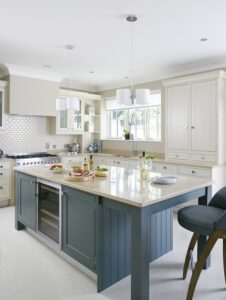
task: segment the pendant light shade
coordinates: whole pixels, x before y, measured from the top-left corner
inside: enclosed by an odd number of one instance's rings
[[[67,109],[75,111],[79,111],[80,109],[80,102],[77,98],[71,97],[73,98],[68,97],[66,98],[58,98],[56,101],[56,110],[67,110]]]
[[[67,108],[67,98],[60,98],[56,99],[56,110],[66,110]]]
[[[126,106],[131,105],[131,90],[129,89],[118,89],[117,88],[116,93],[117,102],[121,104],[126,105]]]
[[[80,101],[76,98],[72,97],[74,98],[67,98],[67,108],[71,110],[78,111],[80,110]]]
[[[148,89],[136,89],[136,103],[137,105],[150,104],[150,90]]]
[[[129,78],[130,80],[131,88],[129,89],[117,89],[116,92],[116,98],[119,105],[124,105],[129,106],[135,104],[140,105],[147,104],[145,105],[150,104],[150,90],[148,89],[134,89],[133,80],[133,29],[133,23],[137,21],[137,17],[134,15],[128,15],[126,19],[131,25],[131,64],[130,69],[131,69]]]

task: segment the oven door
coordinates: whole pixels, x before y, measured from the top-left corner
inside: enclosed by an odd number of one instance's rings
[[[38,194],[38,232],[40,233],[52,241],[60,245],[61,245],[61,186],[57,184],[45,180],[39,179],[37,180],[38,186],[37,184]]]

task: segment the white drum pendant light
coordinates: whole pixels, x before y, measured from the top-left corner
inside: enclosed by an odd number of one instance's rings
[[[56,99],[56,110],[66,110],[67,108],[67,98],[60,98]]]
[[[131,61],[130,80],[131,88],[129,89],[117,89],[116,92],[116,97],[118,104],[126,105],[127,106],[135,104],[139,105],[146,104],[150,104],[150,90],[148,89],[138,89],[134,90],[133,83],[133,23],[137,21],[137,17],[134,15],[128,15],[126,19],[127,21],[131,23]]]
[[[150,104],[150,90],[148,89],[136,89],[136,104]]]

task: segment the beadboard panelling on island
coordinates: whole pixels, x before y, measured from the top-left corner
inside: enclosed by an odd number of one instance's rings
[[[105,250],[105,254],[103,258],[103,287],[106,288],[127,276],[131,273],[131,229],[132,223],[131,216],[124,211],[120,211],[117,204],[108,199],[103,198],[102,219],[101,229],[103,230],[103,236],[102,245]],[[173,237],[172,233],[173,225],[172,221],[173,219],[173,210],[170,208],[153,214],[150,216],[150,220],[148,225],[149,237],[149,262],[152,262],[166,253],[172,250],[173,244]]]
[[[3,149],[4,153],[10,154],[13,153],[22,153],[33,152],[46,151],[45,146],[46,143],[49,143],[50,147],[49,149],[53,149],[53,145],[56,145],[56,149],[64,149],[64,144],[68,144],[72,143],[72,135],[59,135],[49,134],[49,123],[47,117],[28,116],[12,115],[5,115],[6,126],[6,130],[0,136],[0,148]]]

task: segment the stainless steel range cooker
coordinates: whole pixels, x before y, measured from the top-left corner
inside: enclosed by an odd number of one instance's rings
[[[7,156],[5,157],[15,160],[14,166],[30,166],[35,165],[48,164],[59,163],[60,161],[60,157],[57,155],[47,154],[49,153],[43,152],[39,152],[35,153],[25,154],[5,155]]]

